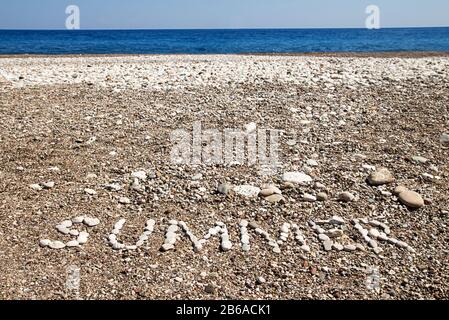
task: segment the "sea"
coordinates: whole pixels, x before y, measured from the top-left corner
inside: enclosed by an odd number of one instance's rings
[[[270,29],[174,30],[0,30],[0,54],[43,54],[47,55],[66,54],[232,54],[255,53],[300,53],[323,52],[402,52],[425,51],[440,52],[449,51],[449,26],[439,28],[387,28],[374,30],[364,29]]]

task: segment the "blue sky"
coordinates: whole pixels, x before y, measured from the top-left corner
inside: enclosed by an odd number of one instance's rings
[[[81,13],[81,29],[141,29],[202,28],[316,28],[339,27],[364,27],[366,17],[365,10],[366,6],[372,4],[378,5],[381,10],[381,27],[419,26],[449,26],[449,0],[69,0],[1,0],[0,5],[0,29],[64,29],[66,17],[65,10],[66,6],[74,4],[79,6]]]

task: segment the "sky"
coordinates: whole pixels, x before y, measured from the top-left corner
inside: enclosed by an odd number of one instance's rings
[[[67,16],[65,10],[68,5],[77,5],[80,9],[80,17],[81,29],[184,29],[225,28],[329,28],[364,27],[367,16],[365,10],[368,5],[377,5],[380,9],[381,27],[402,27],[449,26],[449,0],[125,0],[0,0],[0,29],[64,29]]]

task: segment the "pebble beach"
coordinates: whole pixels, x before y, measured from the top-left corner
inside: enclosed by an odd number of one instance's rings
[[[444,299],[449,297],[449,161],[449,59],[448,55],[342,55],[160,55],[86,56],[6,56],[0,58],[0,299]],[[200,122],[202,131],[225,133],[230,129],[241,131],[246,141],[263,131],[276,131],[279,137],[277,162],[271,167],[250,159],[249,149],[245,151],[249,161],[210,163],[206,161],[183,163],[173,161],[173,133],[182,130],[195,140],[195,127]],[[199,141],[204,156],[209,141]]]

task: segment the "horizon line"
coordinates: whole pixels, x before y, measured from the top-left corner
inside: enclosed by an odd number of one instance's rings
[[[186,31],[190,30],[194,31],[223,30],[318,30],[343,29],[341,30],[353,29],[357,30],[364,29],[370,30],[395,29],[413,29],[436,28],[449,28],[449,25],[445,26],[392,26],[382,27],[378,29],[368,29],[364,27],[273,27],[275,28],[267,27],[253,27],[249,28],[245,27],[241,28],[103,28],[105,29],[97,28],[83,28],[77,29],[55,28],[45,29],[47,28],[37,29],[30,29],[24,28],[12,29],[0,28],[0,31],[70,31],[74,32],[79,31]]]

